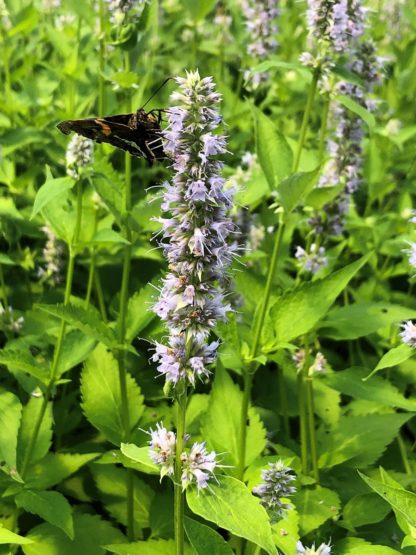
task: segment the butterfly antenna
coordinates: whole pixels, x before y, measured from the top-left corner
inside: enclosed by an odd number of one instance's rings
[[[173,79],[173,77],[167,77],[162,83],[151,95],[145,103],[140,109],[141,110],[143,110],[145,107],[156,94],[165,86],[168,81]]]

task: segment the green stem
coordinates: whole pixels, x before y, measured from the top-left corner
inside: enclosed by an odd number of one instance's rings
[[[97,266],[94,273],[94,282],[95,292],[97,297],[100,313],[103,320],[105,323],[108,320],[107,315],[104,297],[101,283],[100,274]]]
[[[287,396],[286,386],[284,378],[284,372],[282,367],[278,367],[278,378],[279,396],[282,418],[283,416],[283,428],[287,438],[291,437],[290,436],[290,425],[288,413]]]
[[[313,377],[309,375],[306,379],[307,405],[307,413],[309,433],[310,446],[310,450],[312,465],[312,469],[313,475],[317,483],[319,483],[319,472],[317,450],[316,433],[315,426],[314,403]]]
[[[325,152],[326,146],[326,138],[328,126],[328,119],[330,104],[330,97],[328,93],[325,99],[322,117],[319,145],[318,158],[319,164],[321,164],[323,160]]]
[[[4,276],[3,267],[1,263],[0,266],[0,277],[1,293],[6,314],[8,314],[8,307],[9,305],[7,291]]]
[[[405,443],[400,433],[397,437],[397,440],[400,452],[402,459],[404,469],[407,475],[411,476],[412,474],[412,470],[408,457]]]
[[[94,245],[91,252],[91,258],[89,268],[87,288],[85,302],[87,309],[89,305],[91,300],[92,290],[94,282],[95,269],[96,259],[96,248]],[[97,228],[98,219],[97,210],[94,213],[94,228],[93,235],[95,235]]]
[[[125,207],[123,230],[124,237],[128,242],[124,249],[124,254],[120,295],[120,306],[118,322],[119,344],[124,347],[126,342],[127,316],[129,292],[129,284],[131,265],[131,245],[132,235],[129,223],[129,215],[131,211],[131,160],[130,155],[126,152],[125,163],[125,197],[124,201]],[[131,429],[129,403],[127,385],[126,352],[123,347],[118,353],[119,378],[121,401],[121,415],[123,423],[124,435],[124,441],[129,443],[131,435]],[[134,526],[134,504],[133,469],[127,469],[127,534],[130,541],[133,541],[135,537]],[[125,68],[127,72],[129,68],[128,53],[125,54]]]
[[[243,480],[245,467],[246,444],[247,438],[247,423],[249,406],[254,373],[250,370],[244,373],[244,385],[243,400],[241,408],[240,427],[238,451],[239,455],[238,459],[237,476],[238,479]]]
[[[317,86],[321,71],[319,65],[314,71],[311,86],[309,92],[301,126],[300,135],[294,160],[293,167],[293,173],[298,172],[302,152],[304,147],[310,116],[315,95],[317,88]]]
[[[299,412],[300,442],[301,446],[301,459],[302,471],[305,476],[308,472],[308,445],[307,422],[305,407],[305,394],[304,381],[303,368],[298,372],[297,379],[298,402]]]
[[[184,447],[184,442],[187,400],[187,390],[185,385],[183,392],[177,395],[176,404],[176,409],[177,413],[176,418],[176,442],[175,465],[174,498],[174,525],[175,535],[176,555],[184,555],[184,498],[181,481],[182,467],[181,455]]]
[[[22,463],[21,474],[22,479],[25,479],[43,420],[47,407],[52,395],[55,384],[62,347],[67,323],[62,320],[57,341],[55,347],[50,379],[49,383],[45,391],[41,408],[37,419],[35,423],[32,435]],[[81,225],[82,211],[82,183],[78,181],[77,189],[76,221],[72,240],[69,246],[69,261],[67,269],[64,303],[65,307],[69,303],[72,287],[74,272],[76,250],[76,246],[78,242]]]

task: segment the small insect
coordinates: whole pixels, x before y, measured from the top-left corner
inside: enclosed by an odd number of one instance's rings
[[[163,147],[160,124],[164,110],[158,109],[146,112],[144,108],[156,92],[170,79],[168,77],[148,100],[145,105],[134,113],[76,120],[66,120],[57,124],[58,130],[67,135],[72,131],[99,143],[108,143],[129,153],[134,156],[145,158],[150,166],[155,162],[166,158]]]

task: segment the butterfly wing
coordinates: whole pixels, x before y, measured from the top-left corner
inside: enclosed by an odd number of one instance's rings
[[[98,143],[107,143],[126,151],[132,155],[140,157],[142,156],[146,157],[146,153],[140,148],[135,139],[135,131],[127,125],[130,120],[131,114],[124,114],[126,115],[113,116],[106,118],[90,118],[78,120],[68,120],[61,122],[57,125],[58,129],[63,133],[67,135],[74,132]]]

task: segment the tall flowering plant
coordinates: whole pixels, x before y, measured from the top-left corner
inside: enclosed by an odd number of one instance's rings
[[[168,217],[159,219],[162,225],[161,245],[168,262],[169,271],[163,280],[158,300],[153,309],[166,324],[169,334],[166,344],[157,343],[151,360],[158,363],[158,372],[166,377],[166,389],[174,395],[177,410],[176,435],[159,426],[156,432],[151,432],[150,457],[161,466],[161,475],[172,475],[175,486],[174,512],[175,516],[175,537],[177,553],[183,553],[184,545],[183,519],[184,515],[183,490],[194,481],[199,489],[205,488],[217,465],[215,451],[207,452],[204,443],[194,443],[190,450],[184,450],[186,425],[185,421],[188,386],[194,386],[197,379],[207,378],[210,373],[209,365],[215,361],[218,341],[209,341],[210,332],[218,321],[224,320],[231,307],[226,299],[227,270],[236,248],[229,241],[234,230],[234,225],[228,214],[232,204],[233,191],[225,189],[225,181],[220,174],[223,165],[216,156],[226,153],[226,138],[215,132],[221,121],[218,106],[220,99],[211,77],[201,78],[196,71],[187,73],[185,78],[175,78],[180,90],[172,94],[171,100],[176,106],[168,110],[168,128],[163,132],[165,153],[171,158],[174,177],[170,183],[166,183],[162,208]]]

